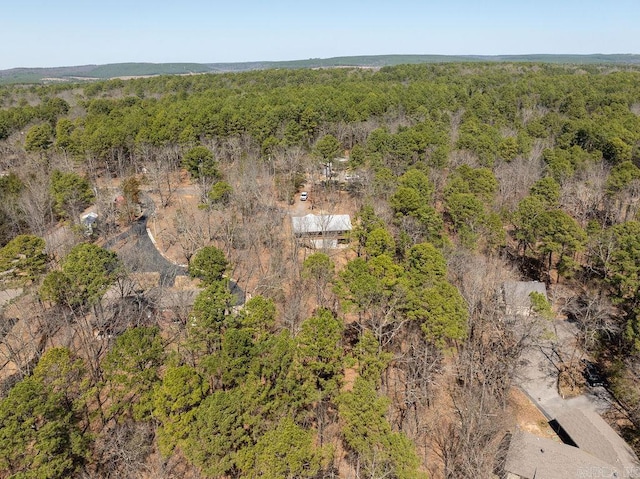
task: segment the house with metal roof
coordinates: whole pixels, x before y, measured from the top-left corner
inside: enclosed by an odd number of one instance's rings
[[[326,248],[335,248],[342,244],[348,243],[348,233],[352,230],[351,220],[349,215],[319,215],[310,214],[300,217],[292,217],[292,227],[294,236],[309,246],[317,249]]]

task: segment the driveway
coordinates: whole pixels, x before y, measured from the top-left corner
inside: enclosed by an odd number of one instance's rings
[[[554,364],[558,359],[553,349],[554,344],[558,347],[563,349],[566,355],[570,355],[577,331],[575,326],[567,321],[556,320],[554,324],[556,338],[544,341],[539,345],[526,352],[521,359],[521,367],[516,379],[517,383],[520,387],[549,419],[553,418],[564,408],[576,407],[580,409],[587,409],[601,414],[609,408],[613,400],[607,390],[603,387],[588,387],[586,393],[570,399],[565,399],[560,396],[557,387],[558,372]]]
[[[290,206],[289,211],[290,216],[304,216],[312,212],[314,201],[312,194],[309,190],[304,190],[304,188],[300,191],[308,191],[309,193],[308,199],[304,201],[300,201],[300,193],[296,193],[294,200],[294,204]]]
[[[143,213],[128,229],[111,240],[105,243],[105,248],[117,251],[119,255],[128,257],[126,264],[135,272],[160,272],[160,286],[169,287],[174,285],[176,276],[187,276],[187,268],[173,263],[163,256],[159,251],[149,235],[147,228],[148,219],[155,213],[155,203],[147,194],[141,194]],[[230,291],[234,298],[234,306],[243,305],[246,301],[246,294],[235,281],[229,280]]]
[[[121,242],[126,242],[127,254],[132,259],[126,264],[135,272],[160,272],[160,286],[170,287],[174,285],[176,276],[183,276],[187,274],[187,270],[184,266],[176,265],[165,258],[157,249],[147,232],[147,225],[148,219],[155,211],[155,202],[147,195],[141,195],[143,210],[141,217],[133,223],[127,230],[105,243],[104,247],[121,253],[124,247]]]

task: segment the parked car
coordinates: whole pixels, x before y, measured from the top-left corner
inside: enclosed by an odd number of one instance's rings
[[[303,191],[300,195],[300,201],[307,201],[308,197],[308,193],[305,191]]]
[[[583,374],[588,385],[592,387],[605,386],[606,382],[599,370],[597,366],[593,363],[587,360],[583,359],[582,362],[584,366]]]

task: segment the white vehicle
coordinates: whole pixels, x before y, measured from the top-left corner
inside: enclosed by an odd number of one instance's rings
[[[305,191],[303,191],[300,195],[300,201],[307,201],[308,197],[308,193]]]

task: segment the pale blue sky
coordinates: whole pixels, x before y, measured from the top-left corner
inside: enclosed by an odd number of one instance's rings
[[[278,1],[238,0],[226,2],[195,0],[0,0],[0,68],[60,66],[125,62],[195,62],[202,63],[305,59],[355,55],[412,54],[640,53],[640,0],[402,0],[388,1],[370,0]]]

